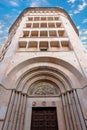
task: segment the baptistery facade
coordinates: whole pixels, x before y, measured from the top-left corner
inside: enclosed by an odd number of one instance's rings
[[[27,8],[21,13],[17,19],[13,24],[9,30],[9,34],[8,38],[6,42],[3,46],[1,50],[0,57],[0,95],[0,130],[87,130],[87,66],[86,62],[87,56],[78,35],[78,31],[67,12],[60,8]]]

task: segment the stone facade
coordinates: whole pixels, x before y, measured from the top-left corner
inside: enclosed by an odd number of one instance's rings
[[[59,8],[26,8],[20,15],[9,30],[9,34],[8,39],[2,48],[0,54],[0,100],[0,130],[35,130],[31,128],[32,118],[32,114],[33,108],[56,108],[58,130],[87,130],[87,62],[86,64],[87,55],[78,36],[78,31],[68,14],[63,9]]]

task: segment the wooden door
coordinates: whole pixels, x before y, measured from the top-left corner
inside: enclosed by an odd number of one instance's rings
[[[58,130],[57,117],[56,108],[54,107],[35,107],[37,108],[32,108],[32,115],[31,126],[31,130]]]

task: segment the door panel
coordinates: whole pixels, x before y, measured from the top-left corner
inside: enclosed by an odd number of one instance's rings
[[[37,108],[32,108],[32,118],[31,122],[32,120],[31,125],[31,130],[58,130],[57,118],[56,109],[55,107],[35,107]]]

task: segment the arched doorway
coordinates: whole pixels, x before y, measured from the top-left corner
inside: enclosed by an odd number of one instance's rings
[[[6,117],[6,119],[3,126],[3,130],[15,130],[15,129],[19,130],[23,129],[24,130],[33,129],[32,126],[32,119],[33,111],[38,113],[39,114],[38,110],[44,111],[48,111],[56,113],[56,125],[55,123],[56,128],[52,129],[53,130],[57,128],[59,130],[86,130],[86,126],[79,102],[79,99],[76,91],[77,87],[80,87],[79,79],[76,77],[78,76],[73,73],[76,71],[81,75],[76,69],[69,65],[67,65],[71,67],[71,71],[67,68],[66,63],[64,68],[64,66],[57,63],[54,64],[49,61],[49,63],[48,63],[45,58],[44,64],[41,60],[41,62],[33,63],[27,66],[22,65],[21,68],[19,64],[18,72],[17,73],[15,69],[10,72],[12,73],[7,75],[12,76],[14,73],[15,81],[15,88],[13,88],[12,94]]]

